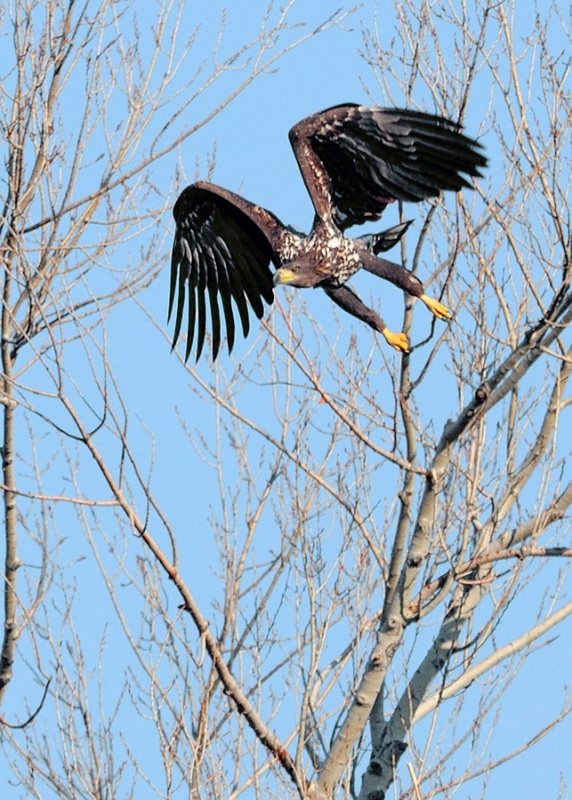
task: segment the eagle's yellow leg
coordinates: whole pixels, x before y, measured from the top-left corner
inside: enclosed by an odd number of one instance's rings
[[[450,311],[438,301],[424,294],[419,297],[425,304],[428,308],[437,318],[442,319],[451,319],[452,315]]]
[[[394,333],[385,328],[381,332],[389,344],[400,352],[408,353],[410,348],[408,340],[404,332]]]

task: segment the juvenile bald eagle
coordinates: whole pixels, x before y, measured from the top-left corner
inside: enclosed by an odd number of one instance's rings
[[[387,205],[394,200],[416,202],[438,195],[441,190],[456,191],[471,185],[465,176],[479,176],[487,161],[478,142],[463,135],[461,126],[444,118],[411,110],[373,108],[351,104],[336,106],[302,120],[289,131],[289,138],[315,210],[314,226],[307,236],[282,223],[272,213],[219,186],[200,181],[183,190],[174,207],[176,231],[172,253],[169,316],[176,307],[173,346],[179,337],[187,300],[187,359],[196,336],[196,359],[200,357],[205,340],[207,297],[210,310],[213,360],[217,356],[221,341],[223,315],[229,353],[235,342],[234,302],[245,338],[249,331],[249,304],[258,318],[262,318],[265,303],[273,303],[273,287],[281,283],[303,288],[320,286],[339,307],[381,332],[392,347],[407,353],[409,346],[405,333],[391,333],[381,318],[344,284],[361,267],[421,299],[435,316],[446,320],[451,314],[442,304],[426,295],[421,281],[403,266],[377,256],[400,240],[409,223],[404,223],[382,233],[350,239],[342,233],[351,226],[379,219]]]

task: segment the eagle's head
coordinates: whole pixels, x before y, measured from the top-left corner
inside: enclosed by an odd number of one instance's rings
[[[324,276],[318,273],[314,265],[303,260],[291,261],[287,266],[279,268],[276,272],[273,280],[274,286],[281,285],[288,285],[300,288],[311,288],[317,286],[324,280]]]

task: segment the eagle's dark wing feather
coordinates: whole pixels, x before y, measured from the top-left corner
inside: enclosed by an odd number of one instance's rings
[[[322,220],[332,222],[341,230],[380,217],[388,203],[395,200],[416,202],[437,195],[444,190],[457,190],[471,185],[465,176],[479,176],[487,161],[480,151],[479,143],[462,134],[460,125],[440,117],[412,110],[373,108],[355,105],[341,105],[306,118],[292,128],[289,137],[317,214]]]
[[[187,307],[187,330],[186,359],[191,351],[196,335],[196,356],[198,361],[203,348],[207,326],[207,297],[211,322],[213,359],[217,357],[222,335],[221,307],[226,329],[228,348],[232,352],[235,336],[234,304],[238,312],[244,337],[249,333],[249,304],[258,318],[262,317],[264,308],[263,301],[269,304],[273,303],[273,274],[269,262],[277,260],[274,245],[284,227],[272,214],[227,190],[205,182],[199,182],[185,189],[176,202],[173,213],[176,223],[176,233],[172,252],[169,315],[175,310],[175,326],[173,344],[177,342],[182,326],[186,301]]]

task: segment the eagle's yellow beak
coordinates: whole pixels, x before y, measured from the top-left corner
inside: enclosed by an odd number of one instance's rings
[[[281,285],[287,285],[291,284],[296,281],[297,277],[297,273],[292,270],[285,267],[280,267],[276,272],[273,279],[274,286]]]

